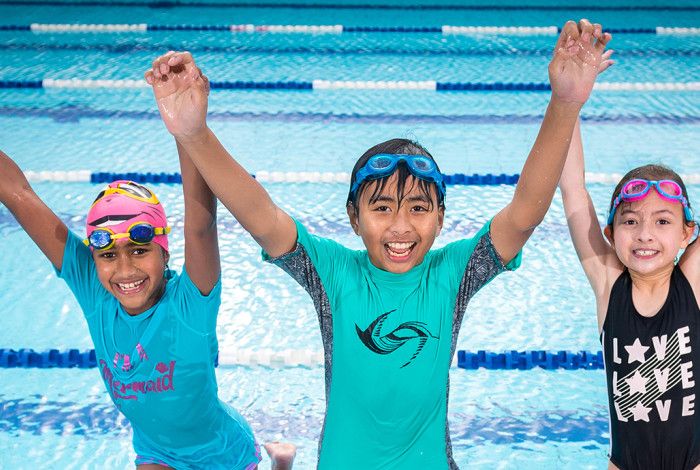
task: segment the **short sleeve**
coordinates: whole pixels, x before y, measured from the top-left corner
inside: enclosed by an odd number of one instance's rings
[[[97,307],[109,294],[100,283],[90,249],[82,243],[81,239],[71,231],[69,231],[64,250],[62,266],[60,271],[56,270],[58,277],[64,280],[76,298],[86,318],[91,316],[97,311]]]
[[[314,235],[308,233],[305,227],[298,221],[294,220],[297,230],[297,245],[293,251],[272,259],[266,252],[262,253],[263,259],[283,269],[289,274],[303,287],[308,291],[310,283],[314,282],[313,278],[318,275],[326,290],[333,291],[333,281],[338,278],[338,274],[344,274],[349,260],[352,256],[352,251],[332,240]]]
[[[207,295],[203,295],[191,279],[187,271],[185,265],[182,272],[177,278],[177,285],[174,293],[175,299],[178,305],[178,311],[182,316],[183,321],[189,326],[195,330],[202,333],[207,334],[215,332],[218,312],[221,304],[221,278],[220,276],[213,288]]]

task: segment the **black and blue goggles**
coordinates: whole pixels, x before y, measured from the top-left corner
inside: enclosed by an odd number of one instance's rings
[[[404,162],[411,174],[417,178],[431,183],[435,183],[438,193],[438,201],[444,201],[446,193],[446,187],[441,173],[432,159],[423,155],[391,154],[378,154],[369,158],[365,165],[356,173],[355,180],[350,191],[350,199],[354,200],[356,196],[356,192],[363,182],[367,180],[373,180],[383,178],[392,174],[400,162]]]

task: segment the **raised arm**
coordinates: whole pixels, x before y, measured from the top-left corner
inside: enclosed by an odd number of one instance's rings
[[[146,73],[146,80],[153,85],[160,112],[168,130],[175,137],[180,148],[186,152],[212,191],[269,255],[278,256],[291,251],[295,245],[297,234],[293,220],[273,202],[263,187],[239,164],[230,155],[207,126],[206,119],[209,84],[208,80],[196,66],[190,54],[170,52],[157,60],[158,66]]]
[[[599,328],[602,326],[607,307],[610,285],[619,275],[622,271],[623,267],[613,249],[605,240],[590,196],[585,186],[585,167],[580,125],[577,121],[573,134],[571,143],[559,184],[561,190],[566,218],[573,243],[580,262],[595,294],[598,306],[598,312]]]
[[[220,258],[217,233],[216,198],[197,169],[184,148],[178,143],[177,145],[181,169],[185,211],[185,265],[189,276],[202,294],[207,295],[215,287],[220,275]]]
[[[33,190],[19,167],[4,152],[0,151],[0,203],[4,204],[14,216],[19,223],[50,261],[56,269],[61,270],[68,231],[66,225],[60,220],[52,210],[48,208]]]
[[[572,133],[581,108],[589,96],[598,73],[610,65],[609,53],[605,53],[605,45],[611,38],[608,33],[603,34],[601,24],[593,25],[586,20],[581,20],[578,25],[570,21],[565,25],[555,47],[554,56],[549,66],[549,72],[552,94],[540,131],[524,165],[512,201],[494,217],[491,228],[491,234],[494,246],[505,263],[516,256],[544,217],[551,203],[566,157]]]

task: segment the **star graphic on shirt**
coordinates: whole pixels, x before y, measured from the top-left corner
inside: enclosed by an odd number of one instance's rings
[[[649,419],[648,415],[651,410],[651,408],[644,406],[640,400],[634,407],[629,408],[633,415],[635,421],[642,420],[649,423]]]
[[[649,379],[642,376],[642,374],[637,369],[634,374],[631,378],[625,379],[629,386],[629,395],[636,393],[646,393],[646,384]]]
[[[649,347],[642,345],[638,337],[631,346],[624,346],[628,353],[628,365],[638,360],[641,364],[645,362],[645,354]]]

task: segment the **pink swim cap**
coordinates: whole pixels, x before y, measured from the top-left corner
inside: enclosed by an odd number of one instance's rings
[[[155,195],[146,187],[132,181],[118,180],[111,183],[102,191],[98,195],[88,213],[86,230],[88,239],[95,229],[108,229],[115,233],[126,233],[131,225],[141,222],[149,224],[156,228],[167,228],[167,221],[165,211]],[[161,234],[154,237],[152,241],[158,244],[167,252],[168,248],[168,241],[167,234]],[[116,241],[124,240],[128,242],[129,238],[121,238]]]

